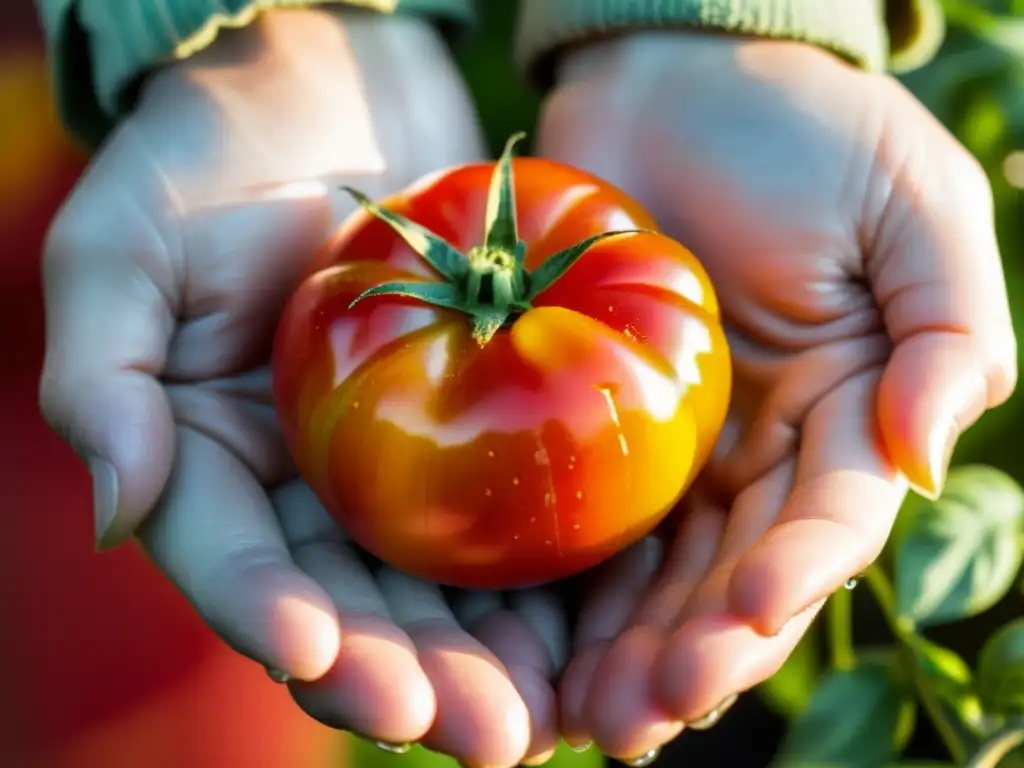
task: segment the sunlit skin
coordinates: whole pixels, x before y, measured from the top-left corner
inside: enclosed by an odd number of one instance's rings
[[[731,378],[729,356],[714,292],[698,259],[679,243],[652,231],[614,236],[596,243],[561,278],[481,345],[465,313],[394,295],[371,296],[349,307],[365,290],[390,281],[437,281],[440,276],[385,223],[361,210],[324,245],[283,315],[274,351],[275,396],[284,435],[300,471],[347,533],[364,548],[397,568],[432,581],[464,587],[513,588],[576,574],[610,557],[655,528],[694,479],[718,436],[728,405]],[[542,159],[513,160],[519,239],[527,244],[525,267],[531,271],[555,253],[596,234],[614,230],[655,229],[651,217],[621,191],[583,172]],[[465,254],[484,240],[488,188],[495,165],[476,163],[430,177],[380,204],[434,232]]]

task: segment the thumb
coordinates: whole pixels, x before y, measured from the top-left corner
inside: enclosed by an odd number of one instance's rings
[[[869,263],[869,277],[895,347],[879,387],[878,412],[881,434],[892,460],[918,492],[933,498],[940,493],[957,438],[987,409],[1005,402],[1016,384],[1016,346],[994,225],[991,189],[982,169],[935,123],[921,133],[936,140],[916,143],[919,160],[902,163],[879,223],[875,247]]]
[[[173,286],[158,284],[153,274],[172,275],[166,243],[139,203],[127,199],[130,193],[117,183],[106,183],[102,169],[95,167],[59,214],[50,229],[43,258],[44,297],[46,312],[46,351],[40,385],[40,404],[44,417],[87,463],[93,477],[96,547],[109,549],[131,534],[157,500],[170,473],[175,445],[175,433],[170,405],[157,378],[163,369],[165,352],[174,329]]]

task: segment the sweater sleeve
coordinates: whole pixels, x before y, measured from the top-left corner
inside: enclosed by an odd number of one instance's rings
[[[246,26],[263,10],[278,7],[296,7],[336,3],[358,6],[382,12],[422,13],[456,25],[471,22],[473,0],[36,0],[41,24],[44,30],[59,115],[67,130],[86,145],[96,147],[130,105],[132,87],[139,76],[156,65],[189,56],[209,45],[221,29]]]
[[[631,30],[678,27],[802,41],[820,45],[861,67],[874,71],[914,68],[935,54],[944,34],[943,17],[936,0],[756,0],[523,0],[516,45],[517,64],[542,85],[549,84],[556,55],[565,47],[596,38]]]

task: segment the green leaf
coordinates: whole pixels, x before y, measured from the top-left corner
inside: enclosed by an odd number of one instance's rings
[[[1019,716],[1024,714],[1024,619],[1016,619],[997,630],[984,646],[979,656],[977,688],[984,708],[987,713]]]
[[[522,259],[523,250],[518,248],[517,217],[515,203],[514,176],[512,166],[512,160],[515,146],[527,136],[524,132],[517,132],[509,138],[499,159],[496,163],[488,194],[485,218],[485,248],[496,249],[515,254]]]
[[[804,636],[778,672],[760,685],[759,691],[766,703],[781,715],[791,718],[805,710],[811,700],[819,674],[820,666],[816,646],[818,632],[816,623]]]
[[[599,242],[612,237],[647,233],[651,230],[635,229],[637,230],[622,230],[607,232],[590,237],[549,257],[536,269],[530,275],[530,291],[526,300],[530,302],[556,282],[592,247]]]
[[[894,760],[907,733],[915,711],[913,699],[890,663],[866,662],[849,671],[833,671],[819,684],[807,709],[793,721],[780,750],[777,765],[787,766],[830,764],[841,765],[845,768],[877,768]]]
[[[366,211],[386,224],[408,244],[410,248],[442,276],[450,282],[457,282],[464,276],[468,268],[468,261],[455,247],[426,228],[398,214],[392,212],[378,205],[362,193],[350,187],[340,187],[354,198]]]
[[[1024,492],[1009,476],[991,467],[971,466],[951,471],[943,497],[934,502],[917,498],[910,524],[898,549],[895,573],[897,606],[900,617],[923,626],[941,624],[966,618],[983,612],[1000,600],[1010,588],[1022,562],[1021,533],[1024,522]]]
[[[465,312],[465,305],[459,291],[455,286],[447,283],[438,283],[410,281],[408,282],[390,282],[375,286],[361,293],[348,307],[351,308],[364,299],[375,296],[396,296],[416,299],[435,306]]]
[[[914,662],[925,676],[926,683],[935,694],[942,706],[952,714],[951,720],[957,724],[958,734],[964,742],[974,741],[974,730],[981,726],[982,715],[981,707],[973,686],[973,678],[970,668],[964,660],[953,651],[930,641],[918,634],[906,638]]]

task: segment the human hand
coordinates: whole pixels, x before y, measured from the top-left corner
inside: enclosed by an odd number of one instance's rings
[[[49,421],[89,464],[94,478],[97,546],[105,550],[133,535],[225,641],[287,680],[298,704],[320,720],[394,745],[419,740],[470,765],[510,765],[555,745],[554,696],[547,678],[561,653],[557,609],[540,589],[515,595],[506,604],[493,595],[459,594],[450,602],[440,589],[390,571],[368,569],[295,474],[279,436],[270,394],[269,347],[280,310],[316,249],[353,205],[336,187],[349,183],[376,197],[392,193],[430,170],[482,158],[481,141],[468,99],[438,35],[423,21],[360,12],[270,11],[247,29],[224,33],[211,48],[154,76],[145,86],[137,109],[112,135],[53,224],[45,258],[47,350],[40,402]]]
[[[596,575],[574,637],[575,650],[559,692],[563,733],[574,744],[593,738],[607,754],[627,758],[643,755],[680,733],[685,722],[708,726],[735,697],[777,671],[831,592],[872,563],[884,545],[909,481],[926,495],[938,493],[956,437],[985,411],[1006,401],[1016,383],[1016,354],[986,178],[972,157],[893,79],[856,70],[825,52],[803,44],[665,32],[637,34],[584,47],[566,57],[543,114],[538,153],[595,172],[636,196],[668,232],[696,252],[715,283],[734,358],[735,379],[732,409],[712,459],[683,504],[662,559],[659,539],[644,541]]]

